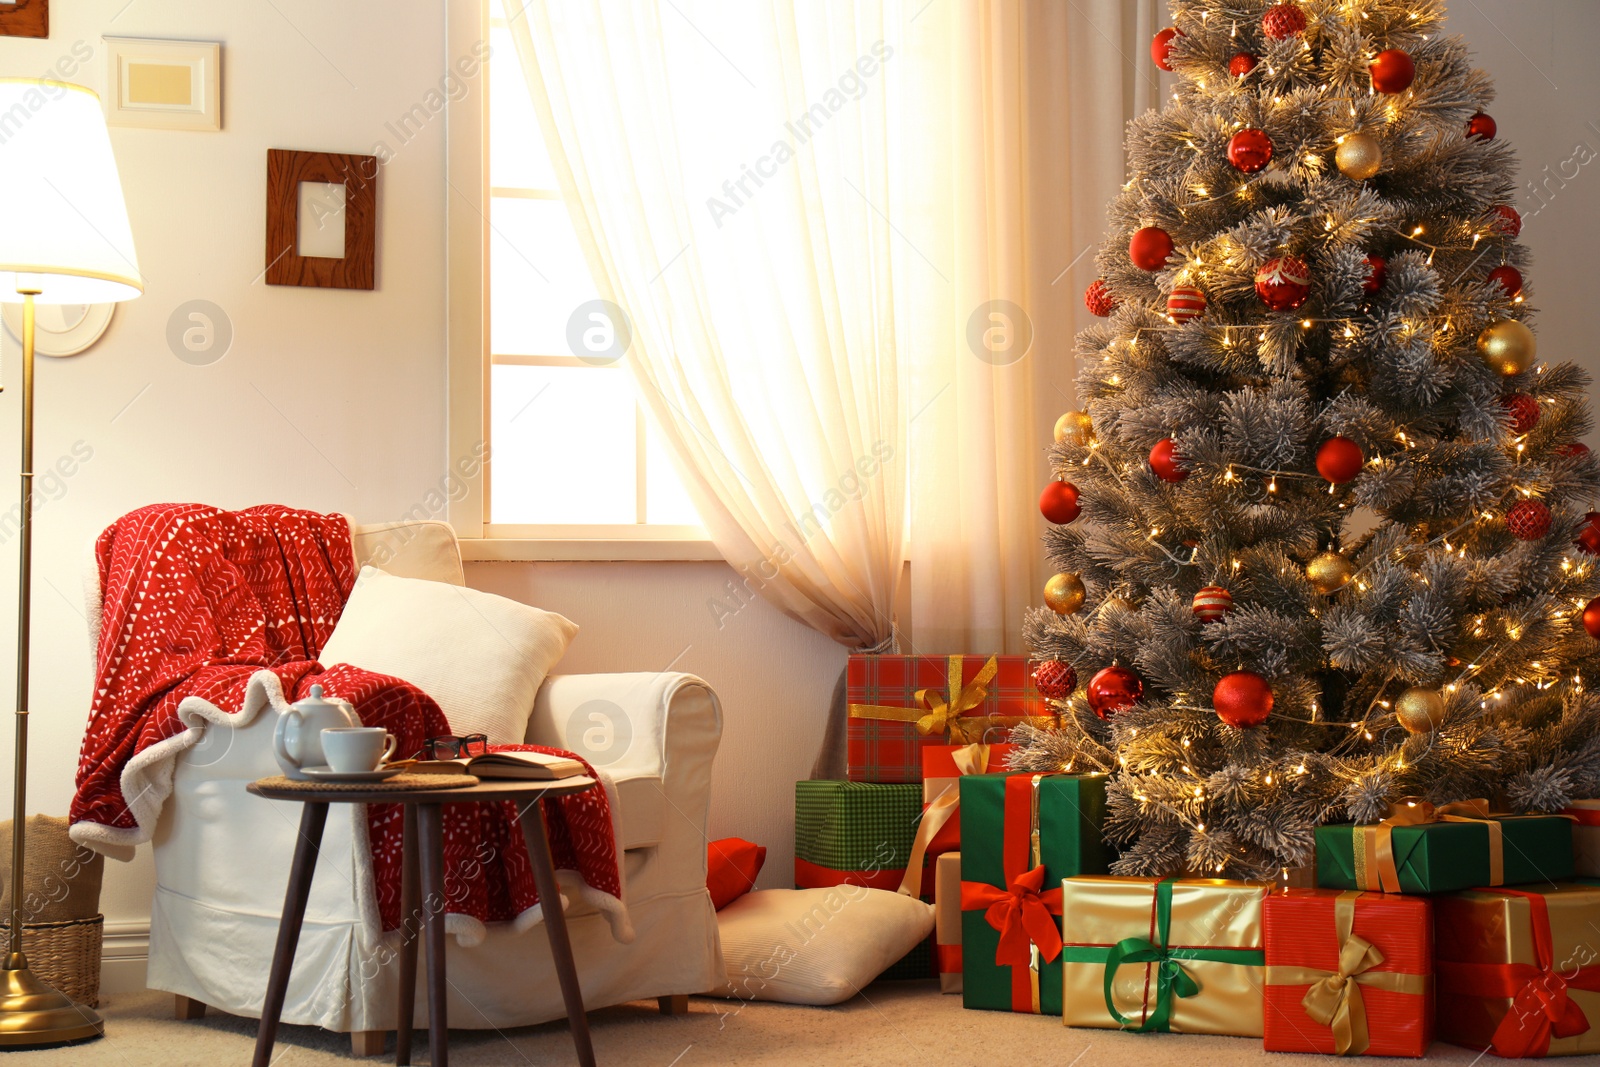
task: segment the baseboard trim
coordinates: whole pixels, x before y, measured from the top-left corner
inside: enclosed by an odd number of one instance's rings
[[[106,922],[104,929],[102,953],[101,990],[102,996],[138,992],[146,988],[149,948],[150,926],[149,922]]]

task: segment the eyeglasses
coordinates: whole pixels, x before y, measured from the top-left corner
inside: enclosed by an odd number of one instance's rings
[[[422,751],[414,758],[440,760],[477,756],[486,752],[488,743],[487,734],[476,733],[463,736],[445,735],[427,738],[424,742]]]

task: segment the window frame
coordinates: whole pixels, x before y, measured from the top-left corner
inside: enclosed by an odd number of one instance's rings
[[[582,365],[574,356],[496,355],[491,351],[489,273],[491,201],[498,191],[489,185],[489,65],[497,58],[490,52],[475,77],[462,79],[468,89],[448,102],[446,116],[447,441],[450,470],[463,487],[450,502],[447,514],[466,560],[719,560],[723,558],[701,527],[645,523],[537,525],[494,524],[489,521],[490,469],[494,459],[490,439],[490,373],[493,364]],[[488,0],[447,0],[446,57],[452,65],[492,38]],[[637,508],[642,512],[646,480],[643,404],[637,406]]]

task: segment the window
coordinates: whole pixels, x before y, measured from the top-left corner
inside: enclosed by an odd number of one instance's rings
[[[490,538],[611,539],[705,539],[699,519],[621,361],[594,358],[590,353],[604,346],[609,323],[593,302],[599,299],[548,156],[500,0],[487,0],[491,51],[487,66],[487,272],[484,280],[488,358],[484,430],[491,454],[482,493],[484,534]]]

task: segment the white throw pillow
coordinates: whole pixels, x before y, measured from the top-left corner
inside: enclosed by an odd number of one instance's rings
[[[713,996],[812,1005],[829,1005],[848,1000],[931,934],[934,922],[933,906],[899,893],[850,885],[801,890],[762,890],[748,893],[716,914],[728,982],[708,992]]]
[[[522,744],[539,687],[579,630],[566,618],[494,594],[433,581],[395,577],[369,565],[363,568],[342,614],[319,659],[323,665],[346,664],[409,681],[433,698],[440,706],[455,734],[485,733],[493,744]]]

